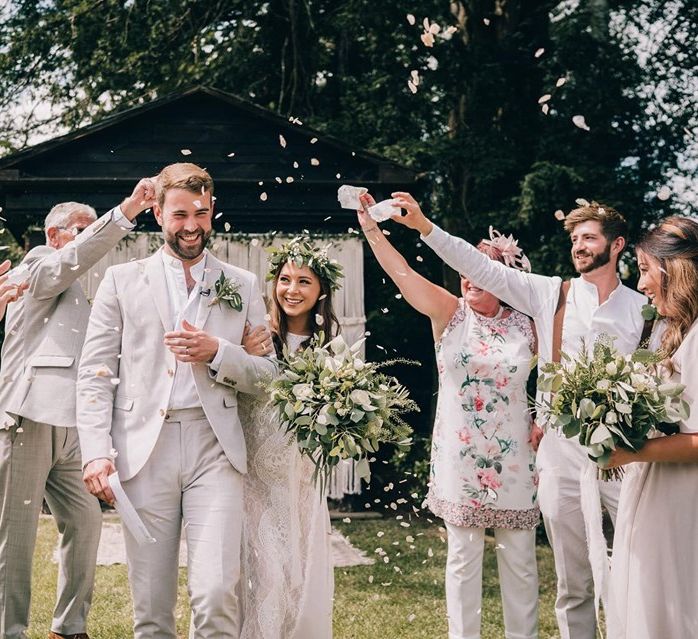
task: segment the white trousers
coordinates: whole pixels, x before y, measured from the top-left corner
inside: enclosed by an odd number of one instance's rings
[[[588,456],[576,439],[568,440],[552,432],[545,435],[541,442],[537,456],[537,463],[539,474],[539,487],[538,498],[545,525],[547,535],[553,550],[557,577],[557,595],[555,610],[561,639],[596,639],[596,620],[592,571],[589,559],[584,519],[581,507],[580,474],[583,466],[589,463]],[[601,499],[615,525],[621,481],[599,481]]]
[[[32,564],[43,497],[45,496],[60,532],[57,597],[50,629],[58,633],[71,635],[85,632],[87,617],[91,603],[102,518],[98,500],[87,492],[82,480],[82,467],[78,436],[75,428],[57,427],[22,418],[17,426],[0,430],[0,585],[0,639],[24,639],[29,620]]]
[[[495,529],[495,538],[497,546],[497,561],[503,608],[506,639],[536,639],[538,635],[538,578],[535,545],[535,530],[521,530]],[[448,548],[445,583],[449,633],[449,639],[480,639],[482,591],[482,576],[485,530],[481,528],[467,528],[446,523],[448,534]]]
[[[201,408],[169,411],[154,450],[142,470],[133,478],[123,483],[125,491],[157,543],[139,546],[126,529],[125,534],[129,576],[134,605],[134,639],[176,639],[175,610],[177,591],[180,536],[183,527],[188,547],[188,587],[192,611],[193,638],[238,639],[240,623],[238,591],[240,575],[240,551],[242,504],[242,477],[228,461]]]

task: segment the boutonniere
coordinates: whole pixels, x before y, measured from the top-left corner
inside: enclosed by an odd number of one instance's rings
[[[231,308],[236,311],[242,311],[243,305],[242,297],[239,292],[241,284],[233,279],[226,278],[222,271],[220,277],[214,282],[215,295],[210,302],[208,306],[218,305],[222,302],[226,303]]]
[[[655,305],[649,303],[642,306],[641,312],[642,316],[645,321],[654,321],[660,319],[661,317]]]

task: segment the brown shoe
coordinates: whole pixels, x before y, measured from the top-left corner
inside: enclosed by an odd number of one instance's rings
[[[49,630],[48,639],[90,639],[88,633],[64,634],[60,634]]]

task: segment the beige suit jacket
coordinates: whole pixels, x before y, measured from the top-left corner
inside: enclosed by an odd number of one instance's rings
[[[127,480],[136,475],[150,456],[164,422],[173,385],[176,359],[163,342],[165,332],[174,330],[171,305],[162,258],[159,252],[149,258],[111,267],[107,271],[95,297],[78,374],[77,424],[84,464],[97,458],[113,457],[121,480]],[[265,306],[255,277],[252,273],[219,261],[209,254],[207,258],[206,288],[212,289],[221,272],[238,283],[243,302],[243,309],[237,312],[224,303],[213,304],[213,292],[199,303],[205,304],[199,327],[219,339],[222,355],[221,374],[217,375],[204,363],[191,364],[196,388],[205,413],[230,463],[240,472],[246,472],[246,448],[237,408],[237,392],[261,394],[258,382],[273,377],[277,369],[275,359],[249,356],[240,345],[246,320],[255,326],[265,323]]]
[[[78,365],[90,313],[90,305],[77,279],[114,247],[129,231],[112,221],[111,211],[94,222],[71,242],[59,250],[46,246],[36,247],[27,254],[23,262],[29,269],[29,288],[22,298],[8,307],[5,338],[2,348],[2,366],[0,370],[0,428],[14,423],[14,415],[57,426],[74,427],[76,419],[75,386]]]

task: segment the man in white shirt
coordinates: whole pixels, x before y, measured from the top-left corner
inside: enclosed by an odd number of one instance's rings
[[[218,260],[205,249],[213,227],[213,181],[208,173],[194,164],[180,163],[165,167],[157,178],[154,211],[166,244],[151,257],[109,268],[96,294],[78,374],[78,428],[84,464],[84,481],[90,492],[111,502],[114,498],[108,479],[117,470],[124,491],[156,543],[142,545],[127,527],[124,531],[135,617],[135,639],[176,639],[175,614],[180,536],[183,528],[188,548],[188,577],[192,616],[192,638],[238,639],[240,625],[239,588],[242,509],[242,473],[246,472],[246,447],[237,407],[237,393],[261,394],[259,382],[277,372],[271,343],[265,344],[267,357],[249,356],[241,345],[245,324],[264,325],[266,309],[254,274]]]
[[[77,279],[113,248],[134,226],[132,221],[145,207],[150,184],[142,180],[123,204],[98,219],[92,207],[71,201],[55,205],[45,219],[46,244],[30,250],[18,268],[24,273],[26,294],[8,307],[0,377],[0,627],[1,639],[24,639],[29,620],[32,560],[43,494],[62,534],[59,549],[60,566],[57,597],[49,637],[86,638],[86,620],[92,597],[97,550],[101,528],[101,512],[97,500],[86,491],[82,481],[82,466],[76,424],[75,390],[77,370],[91,307]]]
[[[532,317],[537,330],[540,367],[550,361],[559,349],[573,357],[585,343],[589,349],[599,335],[605,334],[615,338],[615,346],[621,353],[630,353],[639,345],[644,326],[641,310],[647,298],[622,284],[617,276],[617,262],[624,248],[627,225],[623,217],[611,208],[593,202],[570,212],[565,221],[565,230],[569,232],[572,244],[571,253],[575,268],[580,275],[564,285],[560,277],[547,277],[510,268],[485,256],[465,240],[451,236],[426,218],[415,200],[407,193],[399,192],[392,195],[407,213],[396,221],[419,231],[423,240],[450,266],[467,277],[473,285],[485,289],[516,309]],[[541,441],[537,459],[539,474],[539,503],[554,554],[558,583],[556,614],[562,639],[595,639],[596,621],[592,572],[588,554],[584,518],[581,507],[580,472],[590,461],[577,439],[566,439],[561,433],[549,431]],[[615,522],[620,482],[600,482],[599,486],[602,502]],[[554,344],[555,318],[561,298],[565,304],[558,344]],[[561,289],[568,289],[562,298]]]

